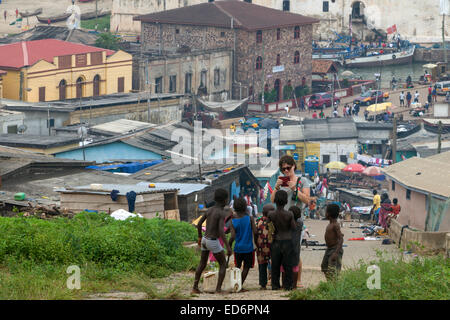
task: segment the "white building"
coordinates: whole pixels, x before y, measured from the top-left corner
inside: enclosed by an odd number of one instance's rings
[[[20,129],[19,127],[24,124],[24,114],[21,112],[0,109],[0,133],[2,134],[15,133],[19,133]]]
[[[253,3],[277,9],[289,11],[320,19],[320,23],[315,25],[314,35],[323,39],[335,38],[334,32],[349,34],[349,27],[350,15],[352,15],[352,33],[360,39],[372,34],[371,27],[385,31],[391,26],[396,25],[398,33],[412,42],[442,42],[442,15],[440,15],[440,0],[363,0],[359,1],[349,0],[248,0]],[[450,16],[446,21],[446,30],[450,30]],[[450,40],[448,32],[446,32],[447,41]]]

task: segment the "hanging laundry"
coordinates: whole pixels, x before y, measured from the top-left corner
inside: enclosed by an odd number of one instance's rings
[[[135,209],[136,193],[133,191],[131,191],[127,193],[126,196],[128,202],[128,206],[129,210],[127,210],[131,213],[133,213]]]

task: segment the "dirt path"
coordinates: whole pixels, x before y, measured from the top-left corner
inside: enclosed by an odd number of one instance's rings
[[[166,278],[155,281],[155,285],[159,290],[167,292],[176,291],[183,296],[189,299],[198,300],[288,300],[287,291],[272,291],[268,285],[268,290],[259,290],[258,270],[257,266],[251,270],[244,284],[244,288],[250,291],[245,292],[222,294],[223,295],[216,294],[204,293],[197,295],[191,296],[190,292],[193,282],[194,276],[194,272],[176,274]],[[360,259],[367,261],[377,260],[377,250],[383,251],[387,255],[398,255],[398,250],[395,244],[389,245],[382,245],[381,240],[373,241],[348,241],[347,238],[357,237],[361,237],[361,229],[355,228],[361,225],[359,222],[346,222],[342,228],[344,235],[344,244],[343,269],[355,267]],[[310,247],[307,249],[302,245],[301,257],[303,262],[302,283],[305,288],[311,288],[318,285],[321,281],[325,281],[325,278],[320,270],[320,266],[324,252],[320,247]],[[308,228],[312,236],[309,240],[316,240],[324,244],[323,233],[328,222],[315,220],[306,220],[305,224]]]

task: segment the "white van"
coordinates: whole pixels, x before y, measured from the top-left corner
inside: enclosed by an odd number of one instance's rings
[[[438,82],[436,83],[437,87],[436,88],[436,93],[439,95],[446,95],[449,90],[450,92],[450,81],[444,81],[442,82]]]

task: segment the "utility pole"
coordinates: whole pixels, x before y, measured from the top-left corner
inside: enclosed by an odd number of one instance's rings
[[[437,152],[438,154],[441,153],[441,141],[442,127],[442,123],[443,122],[439,121],[438,138],[438,145]]]
[[[96,0],[95,6],[96,10],[95,8],[96,14],[96,21],[98,18],[98,0]]]
[[[442,26],[442,39],[444,52],[444,56],[445,60],[444,60],[447,67],[448,60],[447,57],[447,53],[445,39],[445,12],[443,13]]]
[[[393,122],[393,136],[392,153],[392,157],[393,163],[396,163],[397,144],[397,120],[395,116],[394,115]]]

